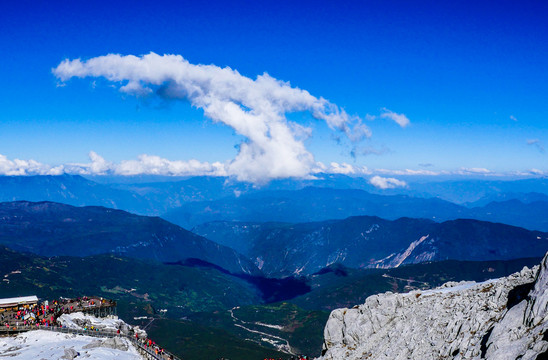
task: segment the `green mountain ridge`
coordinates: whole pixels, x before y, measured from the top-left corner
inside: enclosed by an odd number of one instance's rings
[[[67,255],[74,256],[86,256],[107,253],[142,259],[148,259],[160,261],[178,261],[190,258],[198,258],[218,265],[232,272],[240,272],[258,274],[256,267],[246,258],[232,250],[188,231],[157,217],[140,216],[123,211],[100,207],[75,207],[59,203],[18,201],[16,202],[0,203],[0,243],[16,250],[47,256]]]

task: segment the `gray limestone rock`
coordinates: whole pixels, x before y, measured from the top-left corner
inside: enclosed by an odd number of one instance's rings
[[[548,351],[548,253],[541,265],[531,269],[525,268],[521,271],[504,278],[490,280],[480,283],[470,282],[448,283],[436,289],[399,294],[388,293],[370,296],[363,304],[350,309],[336,309],[331,313],[324,330],[324,346],[322,360],[395,359],[529,359],[534,360],[540,354]]]
[[[64,359],[71,360],[75,358],[79,355],[77,351],[72,348],[68,348],[70,349],[64,349],[64,355],[62,358]]]
[[[90,349],[100,347],[102,346],[102,341],[100,340],[96,340],[88,344],[83,346],[82,348],[85,349]]]
[[[101,346],[103,347],[120,350],[123,351],[127,351],[128,349],[128,345],[124,339],[118,337],[114,337],[112,338],[108,338],[102,341]]]

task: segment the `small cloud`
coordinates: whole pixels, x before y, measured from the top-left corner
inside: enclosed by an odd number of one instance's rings
[[[544,175],[545,173],[541,170],[534,168],[533,168],[529,170],[529,173],[533,175]]]
[[[432,167],[435,166],[431,163],[419,163],[418,165],[421,167]]]
[[[379,173],[385,175],[421,175],[432,176],[441,175],[442,173],[434,171],[421,169],[420,170],[408,169],[399,170],[383,169],[375,169],[374,172]]]
[[[342,163],[332,162],[327,166],[321,162],[316,162],[315,167],[312,171],[313,174],[321,173],[334,174],[359,175],[370,174],[370,172],[366,166],[354,166],[350,164],[346,163]]]
[[[407,187],[407,183],[404,181],[399,180],[394,178],[386,178],[379,176],[373,176],[369,181],[369,183],[377,188],[382,189],[391,189],[401,187]]]
[[[510,119],[514,121],[518,121],[516,117],[514,115],[510,115]]]
[[[384,146],[380,148],[375,148],[371,146],[369,147],[356,147],[351,151],[350,155],[355,159],[359,156],[363,156],[374,155],[380,156],[391,152],[391,151],[388,147]]]
[[[528,145],[535,146],[539,152],[544,153],[545,151],[545,149],[540,139],[530,139],[526,140],[526,142]]]
[[[371,130],[364,124],[359,119],[354,121],[354,124],[353,124],[349,133],[347,133],[347,137],[354,143],[356,143],[360,141],[365,138],[370,138],[372,135]]]
[[[410,123],[410,120],[403,114],[398,114],[386,108],[383,108],[382,111],[383,111],[380,116],[382,118],[387,118],[396,122],[399,126],[403,128],[407,127]]]
[[[65,172],[74,174],[87,175],[105,175],[111,172],[113,168],[113,164],[108,162],[94,151],[90,151],[88,155],[91,162],[89,163],[69,163],[64,166]]]
[[[458,174],[463,175],[482,175],[480,174],[486,175],[491,174],[493,173],[489,170],[485,168],[466,168],[463,167],[454,173]]]
[[[355,173],[355,170],[351,164],[345,163],[340,164],[336,162],[332,162],[330,163],[330,167],[328,170],[329,173],[340,174],[344,174],[346,175]]]

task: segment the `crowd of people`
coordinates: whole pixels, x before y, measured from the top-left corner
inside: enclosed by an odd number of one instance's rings
[[[114,301],[96,297],[80,297],[72,299],[62,298],[58,300],[49,301],[45,301],[41,303],[27,304],[23,304],[9,308],[3,309],[0,313],[0,322],[8,329],[16,330],[22,327],[37,326],[35,327],[46,326],[60,326],[57,320],[61,315],[81,311],[85,311],[106,306],[110,307],[117,305]]]
[[[135,334],[135,339],[145,350],[146,351],[157,354],[156,355],[156,356],[166,360],[173,360],[173,355],[167,353],[165,349],[156,344],[153,340],[146,338],[140,338],[138,334],[136,332]]]
[[[51,326],[62,327],[58,320],[61,315],[84,311],[84,312],[104,307],[112,307],[117,305],[115,301],[97,297],[89,297],[85,296],[71,299],[62,298],[58,300],[46,301],[40,303],[24,304],[2,309],[0,311],[0,320],[7,330],[16,330],[27,329],[30,327],[40,328],[42,326],[47,327]],[[141,337],[135,332],[135,340],[148,352],[163,360],[172,360],[175,358],[152,340],[147,338]],[[84,327],[84,331],[100,331],[92,325],[88,327]],[[119,327],[116,334],[121,335],[121,331]]]

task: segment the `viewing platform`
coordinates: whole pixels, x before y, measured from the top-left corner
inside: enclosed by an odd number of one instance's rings
[[[113,338],[117,337],[127,339],[146,360],[180,360],[179,358],[159,346],[149,339],[142,338],[133,333],[127,334],[117,331],[68,328],[60,325],[57,320],[61,315],[79,312],[99,318],[106,318],[110,316],[116,316],[116,302],[98,297],[83,297],[71,299],[63,298],[57,300],[40,302],[36,296],[0,299],[0,336],[14,336],[26,331],[41,330],[103,338]]]

